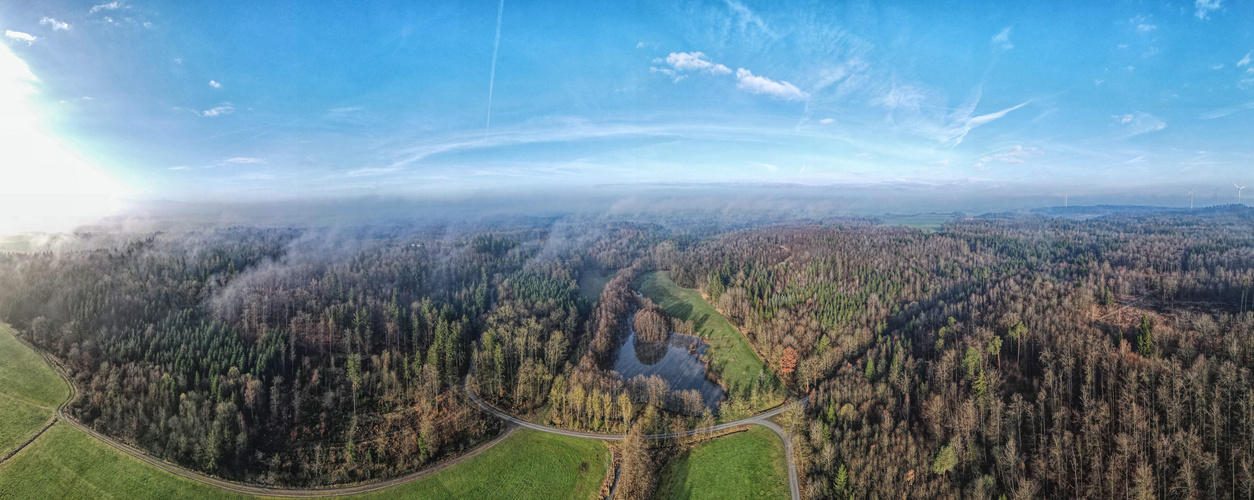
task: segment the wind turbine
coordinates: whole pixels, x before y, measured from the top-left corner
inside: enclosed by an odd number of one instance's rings
[[[1247,186],[1238,186],[1238,185],[1234,183],[1234,188],[1235,186],[1238,190],[1238,204],[1242,203],[1241,202],[1241,191]]]
[[[1192,210],[1194,207],[1193,196],[1195,191],[1194,190],[1190,190],[1188,194],[1189,194],[1190,198],[1190,209]]]

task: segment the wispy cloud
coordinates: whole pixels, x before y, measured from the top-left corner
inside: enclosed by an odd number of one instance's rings
[[[7,38],[26,42],[28,45],[34,42],[38,38],[34,36],[23,32],[14,31],[10,30],[6,30],[4,34]]]
[[[747,69],[740,68],[736,70],[737,87],[750,93],[767,95],[786,100],[804,100],[808,97],[807,93],[802,91],[791,83],[784,81],[775,81],[765,77],[754,75]]]
[[[674,77],[676,84],[687,77],[679,73],[688,72],[707,73],[714,76],[728,75],[732,73],[731,69],[724,65],[713,61],[701,51],[693,52],[677,52],[669,54],[665,59],[657,58],[653,60],[654,65],[664,63],[670,67],[650,66],[650,72],[659,73]],[[810,96],[791,83],[784,81],[776,81],[766,77],[755,75],[748,69],[738,68],[735,73],[737,88],[755,94],[765,95],[786,100],[804,100]]]
[[[986,155],[982,157],[975,163],[975,167],[981,169],[987,168],[989,164],[994,162],[1008,164],[1019,164],[1024,163],[1032,158],[1044,154],[1039,148],[1033,147],[1025,147],[1021,145],[1014,145],[1004,152]]]
[[[101,11],[108,10],[116,10],[122,7],[121,2],[116,0],[111,2],[100,4],[94,6],[89,10],[89,14],[94,14]]]
[[[1231,115],[1241,111],[1254,109],[1254,102],[1249,102],[1238,106],[1227,108],[1217,110],[1202,114],[1200,117],[1207,120],[1219,118]]]
[[[751,25],[762,31],[765,34],[773,38],[779,37],[774,31],[769,28],[762,18],[753,12],[742,3],[736,0],[724,0],[731,11],[735,14],[739,24],[740,30],[745,31]]]
[[[221,88],[222,85],[214,80],[210,80],[208,83],[209,86],[216,89]]]
[[[177,171],[182,170],[186,170],[189,168],[186,166],[172,166],[167,169]]]
[[[68,23],[57,21],[56,19],[49,17],[43,17],[40,21],[40,25],[51,25],[54,32],[55,31],[67,31],[71,29],[71,27]]]
[[[730,74],[731,70],[724,65],[715,63],[709,60],[705,54],[701,52],[679,52],[669,54],[665,60],[655,59],[655,63],[664,62],[672,67],[674,71],[705,71],[711,74]]]
[[[215,117],[233,113],[235,109],[231,106],[227,105],[223,105],[202,111],[200,114],[204,117]]]
[[[1147,133],[1163,130],[1167,125],[1165,121],[1149,113],[1137,112],[1127,114],[1111,116],[1117,126],[1122,129],[1121,138],[1128,138]]]
[[[825,124],[823,125],[831,124],[835,122],[835,120],[831,118],[825,118],[820,120],[819,119],[820,124]]]
[[[1011,27],[1006,27],[997,34],[992,37],[990,44],[994,52],[1003,52],[1008,51],[1014,48],[1014,46],[1010,41]]]
[[[372,167],[362,168],[350,171],[343,175],[347,177],[365,177],[385,174],[400,170],[400,166],[395,165],[387,167]]]
[[[1206,19],[1210,13],[1221,8],[1222,0],[1195,0],[1195,16],[1199,19]]]
[[[1251,53],[1247,53],[1241,60],[1237,62],[1237,67],[1243,67],[1249,65],[1251,61]]]
[[[1011,112],[1019,109],[1029,104],[1031,100],[1026,101],[1017,105],[994,112],[981,115],[972,116],[981,98],[981,93],[977,92],[975,96],[962,107],[950,114],[948,124],[941,133],[938,141],[954,146],[960,144],[971,131],[976,128],[1002,118]]]
[[[1138,33],[1143,35],[1148,34],[1156,30],[1157,26],[1149,22],[1148,18],[1142,15],[1140,15],[1133,18],[1129,21]]]
[[[241,164],[263,164],[268,162],[264,159],[248,157],[236,157],[225,160],[224,159],[224,163]]]

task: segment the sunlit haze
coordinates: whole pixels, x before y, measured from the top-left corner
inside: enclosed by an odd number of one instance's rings
[[[108,211],[119,196],[131,201],[224,202],[320,201],[367,196],[424,199],[596,190],[611,197],[635,186],[672,185],[791,186],[830,187],[836,197],[856,189],[909,190],[915,198],[937,197],[932,209],[970,209],[995,196],[1013,206],[1082,202],[1185,206],[1190,189],[1203,204],[1236,202],[1234,183],[1250,182],[1249,131],[1254,124],[1254,9],[1248,1],[1089,5],[1081,15],[1049,4],[978,2],[957,6],[891,2],[579,2],[503,3],[494,1],[349,5],[308,2],[224,2],[180,4],[120,0],[116,2],[5,2],[0,8],[5,118],[3,203],[9,214],[32,214],[3,224],[22,229]]]

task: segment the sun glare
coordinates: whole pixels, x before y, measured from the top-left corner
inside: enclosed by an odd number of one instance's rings
[[[125,193],[121,185],[85,161],[42,130],[36,105],[32,102],[38,80],[23,60],[18,57],[5,44],[0,44],[0,235],[32,231],[65,231],[116,212]]]

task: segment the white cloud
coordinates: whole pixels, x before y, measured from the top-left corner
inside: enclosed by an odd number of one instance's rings
[[[637,49],[640,49],[645,47],[646,46],[645,42],[639,42],[636,46]]]
[[[174,166],[167,169],[171,170],[175,170],[175,171],[188,169],[188,167],[186,166]]]
[[[116,0],[111,2],[102,4],[95,5],[89,10],[89,14],[93,14],[100,11],[107,10],[114,10],[118,9],[122,6],[120,2]]]
[[[740,28],[743,31],[747,29],[749,25],[753,25],[767,35],[773,38],[777,38],[779,36],[768,27],[761,17],[751,11],[748,7],[736,0],[724,0],[731,11],[736,14]]]
[[[990,42],[992,49],[996,52],[1003,52],[1008,51],[1014,48],[1014,46],[1010,41],[1011,27],[1006,27],[993,37]]]
[[[1254,102],[1249,102],[1241,105],[1229,108],[1221,109],[1206,113],[1200,116],[1203,119],[1215,119],[1231,115],[1238,112],[1247,110],[1254,109]]]
[[[825,125],[827,124],[831,124],[835,122],[835,120],[831,118],[825,118],[820,120],[820,123]]]
[[[393,165],[395,166],[383,167],[368,167],[350,171],[343,175],[347,177],[359,177],[381,175],[399,170],[402,167]]]
[[[712,63],[703,52],[680,52],[678,53],[671,53],[664,61],[677,71],[707,71],[712,74],[730,74],[731,70],[722,64]]]
[[[71,29],[71,27],[68,23],[57,21],[56,19],[48,17],[43,17],[40,21],[40,25],[51,25],[54,31],[67,31]]]
[[[777,82],[765,77],[753,75],[748,69],[738,68],[736,75],[738,88],[756,94],[763,94],[786,100],[805,100],[809,95],[790,83],[785,81]]]
[[[1237,62],[1237,67],[1243,67],[1250,64],[1251,60],[1251,53],[1247,53],[1241,60]]]
[[[237,157],[224,160],[225,163],[242,164],[263,164],[268,162],[263,159],[258,158],[244,157]]]
[[[1130,19],[1129,22],[1139,34],[1146,35],[1156,30],[1157,26],[1149,22],[1148,18],[1143,15],[1139,15]]]
[[[225,106],[220,106],[209,109],[202,112],[200,114],[205,117],[215,117],[232,113],[234,112],[234,107],[227,105],[223,105]]]
[[[28,45],[38,39],[37,37],[23,32],[14,31],[10,30],[5,30],[5,36],[12,39],[27,42]]]
[[[995,162],[1009,164],[1020,164],[1025,162],[1032,158],[1044,154],[1041,150],[1035,147],[1024,147],[1020,145],[1015,145],[1005,152],[983,156],[975,163],[975,167],[981,169],[986,168],[989,163]]]
[[[1195,0],[1195,16],[1200,19],[1206,19],[1210,12],[1217,10],[1221,7],[1222,0]]]
[[[210,80],[208,84],[212,87],[216,89],[221,88],[221,84],[220,83],[215,81],[216,80]]]
[[[1127,114],[1111,116],[1116,125],[1123,129],[1122,134],[1122,138],[1129,138],[1138,135],[1162,130],[1167,127],[1165,121],[1149,113],[1137,112]]]
[[[1015,106],[991,113],[976,116],[972,116],[981,98],[981,93],[978,93],[962,107],[949,115],[950,122],[941,133],[938,141],[956,146],[962,142],[971,130],[1001,118],[1012,112],[1029,104],[1031,100],[1026,101]]]
[[[671,68],[651,66],[649,72],[660,73],[674,77],[676,83],[686,78],[686,74],[677,76],[681,72],[687,71],[704,72],[714,75],[727,75],[733,73],[727,66],[712,61],[703,52],[696,51],[692,52],[678,52],[669,54],[665,60],[658,58],[653,59],[654,64],[667,63]],[[735,73],[738,88],[756,94],[763,94],[787,100],[804,100],[810,96],[788,82],[782,81],[778,82],[765,77],[753,75],[749,70],[740,67]]]

